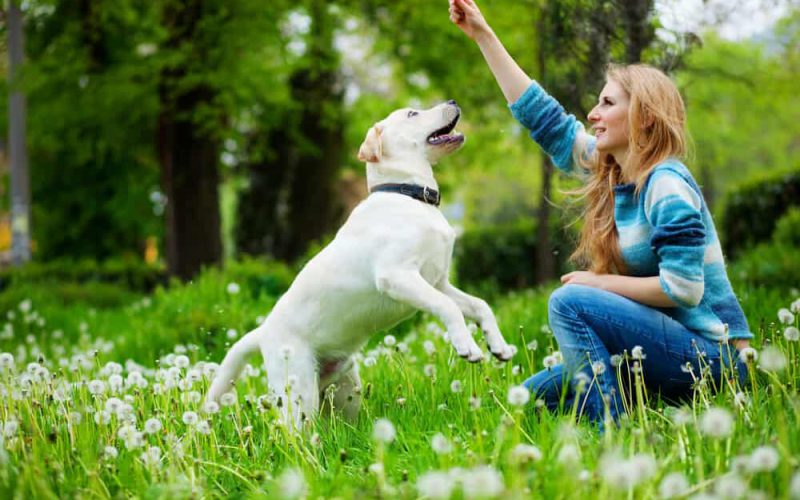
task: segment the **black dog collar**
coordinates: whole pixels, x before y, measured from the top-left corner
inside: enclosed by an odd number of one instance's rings
[[[438,207],[440,203],[440,193],[437,191],[426,186],[422,186],[411,184],[388,183],[377,185],[370,190],[371,193],[378,192],[392,192],[406,195],[423,202]]]

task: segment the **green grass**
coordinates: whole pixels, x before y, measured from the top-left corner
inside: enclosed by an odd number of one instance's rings
[[[252,280],[258,269],[232,268],[225,272],[209,271],[191,284],[158,290],[150,297],[74,284],[19,285],[0,294],[4,324],[0,323],[0,352],[13,354],[15,366],[0,369],[0,417],[5,435],[0,451],[0,498],[101,497],[179,498],[218,497],[274,498],[298,488],[310,497],[419,497],[426,484],[453,486],[453,498],[467,498],[490,490],[500,474],[503,498],[627,498],[659,497],[661,487],[686,481],[681,498],[697,495],[784,498],[800,494],[799,452],[798,345],[786,339],[776,313],[796,299],[791,293],[765,287],[737,289],[760,348],[769,343],[789,362],[783,370],[769,373],[756,363],[752,367],[753,386],[743,394],[732,384],[715,393],[706,388],[696,390],[692,403],[676,409],[657,401],[636,405],[621,427],[599,435],[588,423],[575,424],[573,408],[558,416],[541,410],[533,400],[520,409],[507,402],[508,391],[542,366],[542,359],[556,347],[546,328],[546,303],[551,287],[494,297],[491,302],[507,339],[521,348],[511,363],[466,364],[442,338],[439,324],[422,315],[374,338],[360,356],[364,399],[358,421],[348,422],[336,416],[316,420],[300,435],[289,432],[274,420],[275,409],[265,404],[266,383],[257,358],[252,359],[253,370],[237,386],[238,401],[214,414],[203,413],[200,400],[209,381],[202,375],[190,386],[168,388],[162,374],[184,354],[191,362],[186,368],[173,368],[181,380],[208,361],[219,361],[229,344],[228,330],[240,336],[268,312],[282,286]],[[714,418],[714,408],[723,409],[720,432],[729,416],[733,429],[718,439],[703,431],[703,422]],[[112,394],[108,388],[112,373],[120,369],[123,380],[138,370],[145,380]],[[378,419],[390,420],[397,435],[389,444],[374,440],[373,429]],[[107,424],[95,421],[105,408],[128,404],[130,409],[109,416]],[[161,429],[136,437],[153,417],[159,420]],[[99,395],[89,392],[92,380],[104,380],[107,391]],[[184,423],[184,412],[193,412],[209,426]],[[450,443],[450,453],[437,453],[431,443],[436,434],[439,452]],[[156,447],[161,451],[156,461],[144,457]],[[241,286],[238,294],[227,291],[232,280]],[[385,333],[394,336],[398,343],[383,342]],[[114,447],[118,456],[107,456],[106,447]]]

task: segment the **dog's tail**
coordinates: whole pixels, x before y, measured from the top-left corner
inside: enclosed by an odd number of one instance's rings
[[[259,348],[258,335],[258,330],[250,332],[233,345],[223,360],[207,393],[206,401],[218,401],[220,396],[231,389],[234,385],[245,364],[247,357]]]

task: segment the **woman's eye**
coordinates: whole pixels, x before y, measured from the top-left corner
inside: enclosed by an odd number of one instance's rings
[[[411,110],[410,112],[409,110],[407,117],[412,117],[418,115],[418,112]]]

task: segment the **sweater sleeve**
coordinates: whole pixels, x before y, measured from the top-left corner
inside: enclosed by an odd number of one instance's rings
[[[585,131],[583,126],[574,116],[565,112],[564,108],[534,80],[520,98],[509,106],[513,117],[530,131],[530,135],[552,159],[555,166],[564,172],[581,174],[585,173],[583,169],[575,170],[576,158],[587,157],[594,152],[595,139]]]
[[[653,172],[645,194],[645,214],[654,228],[650,243],[659,260],[659,279],[662,289],[674,302],[683,307],[696,307],[702,299],[704,292],[704,262],[706,230],[702,217],[702,199],[699,193],[681,176],[669,170]]]

